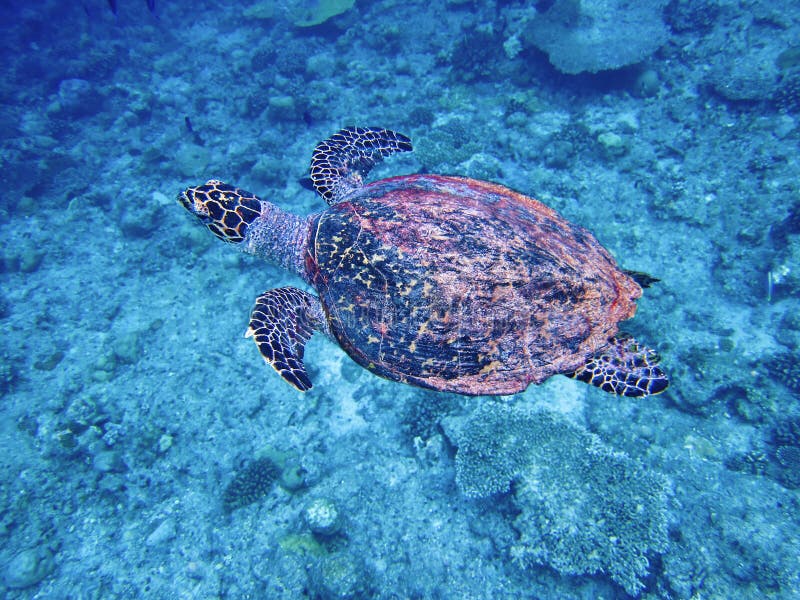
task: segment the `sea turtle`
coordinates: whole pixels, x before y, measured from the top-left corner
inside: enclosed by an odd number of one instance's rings
[[[263,358],[287,381],[303,392],[312,386],[303,362],[305,344],[316,330],[332,338],[360,365],[385,378],[424,387],[470,395],[504,395],[519,392],[556,374],[566,374],[618,395],[643,396],[662,392],[669,385],[656,353],[618,331],[618,323],[633,316],[647,276],[622,269],[587,229],[570,223],[546,205],[498,184],[468,178],[430,174],[402,175],[364,184],[363,178],[376,163],[391,154],[413,150],[408,137],[383,128],[347,127],[315,146],[309,175],[316,192],[330,204],[327,210],[301,218],[248,192],[217,180],[184,190],[177,200],[219,238],[292,271],[313,288],[313,292],[290,287],[269,290],[257,298],[246,335],[254,339]]]

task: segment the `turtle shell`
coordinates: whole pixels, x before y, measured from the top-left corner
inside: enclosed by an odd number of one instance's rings
[[[497,184],[463,178],[432,175],[412,175],[381,180],[358,189],[313,219],[306,262],[309,277],[318,291],[334,336],[354,361],[384,377],[435,389],[474,395],[515,393],[552,375],[573,371],[608,344],[608,339],[617,332],[617,322],[633,317],[641,290],[638,284],[620,269],[613,258],[586,229],[570,223],[544,204]]]

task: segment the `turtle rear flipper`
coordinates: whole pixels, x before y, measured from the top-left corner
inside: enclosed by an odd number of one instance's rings
[[[361,186],[364,178],[374,165],[394,153],[412,150],[411,142],[408,137],[390,130],[371,127],[346,127],[317,145],[312,156],[310,176],[317,193],[325,199],[328,204],[334,204],[351,191]]]
[[[312,386],[303,362],[304,348],[306,343],[316,330],[326,331],[327,327],[319,299],[304,291],[290,286],[267,291],[256,299],[245,336],[253,338],[264,360],[274,368],[285,380],[301,391],[309,390]]]
[[[658,394],[666,390],[669,385],[668,378],[659,366],[660,358],[656,352],[640,344],[632,337],[623,334],[610,339],[610,344],[603,352],[589,358],[585,365],[566,375],[595,386],[605,391],[619,395],[632,397]]]

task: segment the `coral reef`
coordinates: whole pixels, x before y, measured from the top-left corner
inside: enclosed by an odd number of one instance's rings
[[[372,596],[374,592],[370,588],[368,575],[363,564],[358,558],[347,553],[338,553],[320,557],[311,564],[309,576],[309,584],[314,593],[314,597],[324,600],[355,600]]]
[[[547,53],[553,65],[562,72],[569,74],[617,69],[641,61],[658,49],[667,40],[667,31],[661,16],[667,0],[645,0],[633,3],[622,0],[604,0],[592,2],[582,2],[578,0],[556,0],[547,10],[533,18],[523,34],[524,41],[537,47]]]
[[[258,458],[248,463],[243,469],[236,473],[223,492],[222,502],[223,508],[226,512],[230,512],[253,503],[257,501],[269,492],[273,484],[281,473],[279,468],[270,458]]]
[[[354,0],[316,0],[315,4],[309,7],[303,2],[296,2],[291,10],[293,25],[300,27],[310,27],[322,24],[330,19],[343,13],[351,9],[354,4]]]
[[[590,574],[604,572],[633,595],[643,588],[642,578],[648,574],[648,556],[667,550],[666,501],[666,479],[658,474],[645,471],[628,457],[605,446],[597,437],[547,412],[530,412],[491,402],[477,409],[454,436],[458,447],[456,458],[456,480],[466,496],[479,498],[507,490],[514,479],[513,503],[519,512],[513,523],[520,536],[510,549],[511,555],[522,565],[545,564],[564,574]]]
[[[412,439],[418,437],[426,441],[437,432],[440,419],[450,411],[458,404],[458,400],[455,396],[445,393],[423,391],[411,397],[403,406],[402,429]]]
[[[495,33],[485,30],[472,30],[464,33],[463,37],[456,42],[450,54],[449,62],[456,78],[465,81],[484,80],[491,77],[497,73],[497,65],[502,56],[502,48],[501,41]]]
[[[470,498],[483,498],[494,494],[508,492],[512,481],[524,470],[530,459],[530,445],[542,441],[539,436],[549,437],[545,427],[529,427],[538,417],[527,418],[512,409],[493,403],[478,409],[460,428],[450,421],[445,431],[458,448],[456,459],[456,482],[463,493]]]
[[[335,503],[327,498],[316,498],[309,503],[305,508],[303,512],[303,517],[310,530],[315,534],[322,536],[332,536],[339,532],[342,526],[342,517]]]
[[[647,600],[718,598],[796,598],[800,587],[798,351],[800,344],[800,207],[797,190],[800,95],[800,2],[683,0],[634,2],[618,0],[434,0],[427,2],[326,0],[156,1],[154,15],[141,0],[106,2],[0,2],[0,51],[5,69],[0,106],[0,317],[4,337],[0,357],[0,596],[10,598],[344,598],[621,598],[636,590]],[[624,268],[644,271],[662,280],[644,292],[631,333],[655,342],[674,383],[666,394],[643,401],[615,399],[560,376],[505,401],[495,416],[473,411],[488,400],[434,394],[376,378],[319,335],[306,348],[318,387],[301,398],[268,376],[251,344],[240,340],[252,299],[265,289],[299,282],[209,240],[173,203],[176,191],[212,178],[226,179],[301,215],[326,208],[304,184],[314,144],[346,124],[389,127],[412,137],[416,151],[375,166],[368,179],[428,171],[491,178],[542,201],[595,234]],[[662,552],[659,476],[670,480],[668,547]],[[315,521],[303,515],[315,498],[331,502],[339,519]],[[543,407],[566,416],[536,416]]]
[[[775,94],[775,104],[779,110],[795,114],[800,112],[800,67],[795,67],[783,76]]]

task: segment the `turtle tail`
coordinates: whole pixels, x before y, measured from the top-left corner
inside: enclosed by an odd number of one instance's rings
[[[661,280],[648,274],[643,272],[631,270],[623,269],[624,273],[629,276],[642,288],[649,288],[651,285],[660,281]]]
[[[241,243],[244,239],[248,226],[260,216],[262,211],[261,200],[253,194],[236,187],[217,180],[210,180],[202,185],[188,188],[179,194],[178,199],[179,203],[202,222],[216,236],[227,243]]]

